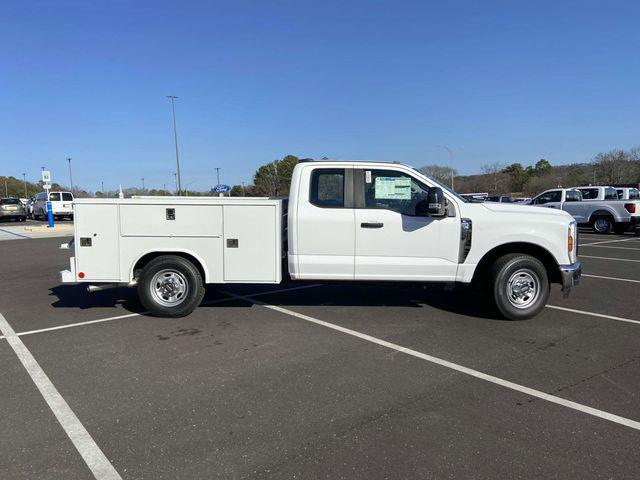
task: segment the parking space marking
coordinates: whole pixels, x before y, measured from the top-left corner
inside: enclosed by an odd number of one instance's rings
[[[565,311],[575,313],[603,318],[629,323],[640,324],[639,320],[628,319],[626,318],[591,312],[574,309],[563,307],[551,305],[546,305],[547,309],[548,308]]]
[[[611,257],[590,256],[586,255],[579,255],[580,258],[585,258],[598,259],[607,260],[622,261],[627,262],[640,263],[640,260],[627,259]]]
[[[107,322],[116,320],[140,316],[150,313],[144,310],[144,312],[134,313],[115,316],[93,320],[61,325],[33,330],[16,333],[17,336],[22,336],[65,329],[75,327]],[[248,295],[250,297],[255,297],[284,292],[288,292],[321,286],[321,284],[310,284],[308,285],[304,285],[281,289],[275,289]],[[229,298],[222,298],[201,303],[202,306],[226,302],[230,300]],[[4,334],[0,339],[5,338]]]
[[[269,309],[347,334],[378,345],[421,359],[500,386],[574,410],[628,427],[640,431],[640,422],[559,397],[497,377],[436,357],[411,349],[347,328],[334,324],[278,306],[273,305],[245,296],[238,295],[228,292],[222,292],[233,298],[241,299]]]
[[[0,232],[1,231],[8,234],[16,236],[20,238],[27,239],[31,239],[31,237],[13,232],[2,228],[0,228]]]
[[[613,246],[609,245],[591,244],[579,244],[580,247],[604,248],[614,249],[631,250],[639,251],[640,249],[640,248],[626,247]]]
[[[593,245],[609,243],[620,242],[624,242],[638,240],[638,237],[632,237],[630,238],[618,239],[612,240],[608,240],[595,242],[591,242],[587,244],[583,245]],[[593,239],[602,238],[600,237],[596,237]],[[590,238],[586,238],[586,240],[590,240]]]
[[[588,274],[584,274],[583,272],[582,277],[586,277],[604,279],[609,280],[622,281],[636,283],[640,283],[640,280],[622,278],[603,276]]]
[[[67,435],[97,480],[122,480],[121,477],[74,413],[30,352],[14,331],[3,315],[0,313],[0,329],[41,394]]]

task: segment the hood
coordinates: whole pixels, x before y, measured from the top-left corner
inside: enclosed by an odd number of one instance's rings
[[[567,216],[571,217],[571,215],[564,211],[557,209],[525,205],[505,203],[482,203],[481,205],[491,211],[496,212],[528,214],[533,214],[555,216]]]

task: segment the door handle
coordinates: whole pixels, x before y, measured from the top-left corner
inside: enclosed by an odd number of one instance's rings
[[[384,224],[380,222],[364,222],[362,223],[361,224],[361,228],[371,228],[369,229],[376,228],[382,228]]]

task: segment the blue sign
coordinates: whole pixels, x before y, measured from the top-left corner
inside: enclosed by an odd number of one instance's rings
[[[216,193],[223,193],[227,192],[231,190],[231,187],[227,185],[220,184],[213,187],[212,191]]]

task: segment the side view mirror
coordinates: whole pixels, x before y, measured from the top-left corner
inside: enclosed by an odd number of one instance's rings
[[[427,202],[428,200],[428,209],[427,209],[429,216],[446,216],[446,207],[445,203],[446,201],[442,189],[438,187],[431,187],[428,191]]]

